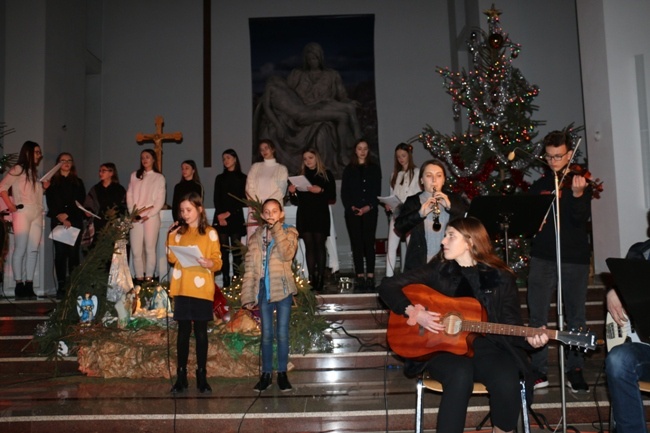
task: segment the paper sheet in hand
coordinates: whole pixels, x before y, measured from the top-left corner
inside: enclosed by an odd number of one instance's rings
[[[64,163],[60,162],[57,164],[40,179],[40,183],[41,182],[49,181],[54,174],[58,171],[63,164]]]
[[[102,219],[102,218],[88,210],[82,206],[79,202],[75,200],[75,203],[78,208],[84,212],[89,214],[93,217],[97,219]]]
[[[380,196],[377,197],[379,201],[389,206],[393,210],[397,208],[398,206],[402,204],[402,202],[399,198],[394,195],[390,195],[392,196],[378,197]]]
[[[308,188],[312,186],[312,185],[306,177],[301,175],[302,176],[291,176],[287,179],[297,188],[297,190],[304,192],[308,191]]]
[[[72,226],[66,229],[63,225],[58,225],[50,232],[49,238],[69,245],[74,246],[77,238],[81,230]]]
[[[202,257],[202,254],[197,245],[192,246],[171,246],[169,247],[175,255],[182,267],[187,267],[200,266],[198,259]]]

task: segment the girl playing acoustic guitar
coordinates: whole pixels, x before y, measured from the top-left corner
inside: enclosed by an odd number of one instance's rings
[[[429,305],[413,304],[402,290],[408,285],[421,284],[430,287],[422,287],[425,292],[434,292],[432,288],[449,298],[467,297],[476,299],[487,312],[487,321],[512,325],[521,325],[522,321],[514,274],[501,259],[494,254],[488,233],[478,219],[470,217],[452,220],[448,224],[442,244],[441,254],[425,265],[394,277],[384,279],[378,289],[379,294],[394,313],[408,317],[407,325],[418,325],[433,333],[442,333],[446,328],[442,322],[445,306],[440,303]],[[438,414],[437,431],[447,433],[464,431],[467,408],[474,382],[481,382],[486,386],[490,396],[490,410],[495,433],[515,430],[520,409],[520,378],[528,373],[528,363],[525,349],[543,347],[548,341],[548,337],[541,328],[539,333],[528,337],[476,334],[472,344],[473,356],[454,354],[449,351],[436,352],[427,360],[407,360],[405,368],[406,375],[416,375],[426,370],[432,378],[442,383],[444,389]]]

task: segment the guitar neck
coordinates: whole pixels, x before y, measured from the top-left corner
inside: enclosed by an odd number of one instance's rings
[[[523,326],[505,324],[488,322],[464,321],[463,322],[461,327],[462,331],[475,333],[492,334],[512,336],[531,337],[544,332],[550,339],[558,339],[558,331],[549,329],[538,328],[534,328]]]

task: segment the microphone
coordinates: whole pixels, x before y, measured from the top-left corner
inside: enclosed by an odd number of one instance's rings
[[[0,212],[0,217],[3,217],[11,214],[12,213],[8,210],[10,209],[5,209],[1,211]],[[15,205],[16,209],[23,209],[25,205],[21,204],[17,204],[19,205]]]
[[[172,226],[171,225],[168,231],[168,234],[170,234],[174,232],[175,231],[180,228],[180,223],[177,221],[175,221]]]
[[[530,158],[538,162],[540,162],[549,167],[551,167],[550,166],[546,160],[541,156],[537,156],[530,153],[520,148],[515,148],[514,150],[509,153],[507,158],[510,162],[514,160],[516,156],[516,152],[518,151],[524,154]]]

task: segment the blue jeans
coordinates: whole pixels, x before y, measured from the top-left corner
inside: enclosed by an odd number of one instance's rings
[[[607,380],[613,414],[616,422],[616,433],[639,433],[648,432],[645,419],[643,402],[638,383],[639,380],[650,381],[650,346],[638,343],[626,343],[613,348],[606,357],[606,367]]]
[[[293,302],[292,294],[277,302],[268,302],[266,299],[266,293],[262,286],[259,293],[259,301],[258,303],[261,316],[262,340],[261,346],[262,356],[262,373],[271,373],[273,370],[273,344],[274,336],[277,340],[277,356],[278,360],[277,369],[278,372],[287,372],[289,348],[289,328],[291,309]],[[274,311],[276,315],[277,322],[274,327]]]
[[[528,305],[530,316],[530,327],[539,327],[547,325],[552,295],[557,287],[558,278],[556,261],[546,260],[531,256],[528,283]],[[589,271],[589,264],[576,264],[562,263],[561,268],[564,311],[568,330],[584,328],[586,319],[586,299]],[[538,375],[546,375],[548,370],[548,344],[543,347],[534,351],[531,356],[532,367]],[[579,349],[567,351],[567,360],[566,367],[567,371],[584,367],[584,353]]]

